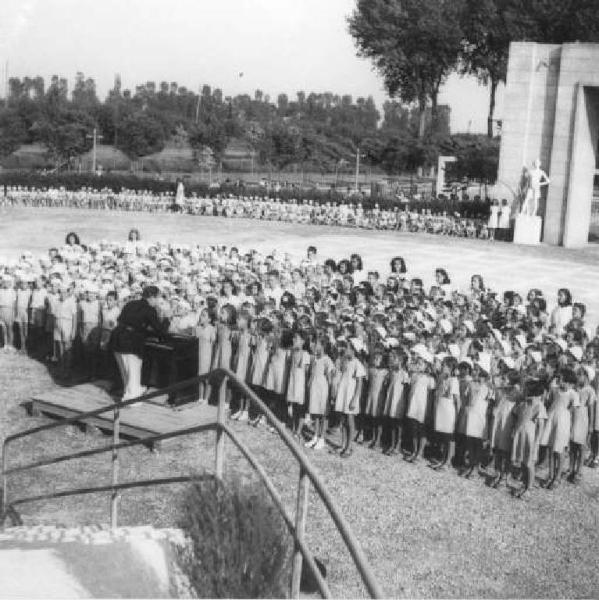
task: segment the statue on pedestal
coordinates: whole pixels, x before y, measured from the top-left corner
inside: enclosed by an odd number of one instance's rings
[[[524,199],[520,213],[522,215],[537,216],[539,201],[541,194],[541,187],[548,185],[550,181],[547,175],[542,169],[540,159],[537,158],[533,163],[532,169],[527,170],[527,187],[525,191]]]
[[[185,197],[184,186],[182,181],[179,181],[177,187],[175,200],[175,204],[180,206],[183,205]]]

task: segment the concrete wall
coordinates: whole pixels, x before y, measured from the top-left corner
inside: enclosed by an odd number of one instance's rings
[[[504,113],[498,181],[517,192],[524,165],[530,166],[533,160],[538,157],[551,180],[546,192],[546,200],[541,200],[539,213],[544,217],[543,242],[573,246],[584,245],[587,241],[592,191],[592,175],[597,137],[597,117],[598,103],[593,88],[599,85],[599,44],[571,44],[557,45],[516,42],[511,44],[504,103]],[[573,156],[576,164],[572,171]]]
[[[545,45],[528,42],[511,43],[504,100],[504,109],[498,177],[498,183],[502,184],[512,191],[513,201],[518,191],[524,166],[530,167],[536,158],[540,158],[543,168],[547,171],[551,155],[557,86],[560,68],[561,45]],[[512,209],[515,213],[519,208],[514,201]]]
[[[582,86],[599,86],[599,44],[563,44],[562,49],[561,72],[559,82],[554,128],[553,143],[549,175],[551,179],[545,215],[545,228],[544,241],[553,244],[566,244],[570,247],[584,245],[587,240],[591,197],[586,197],[589,188],[580,177],[581,173],[578,169],[571,173],[571,160],[575,155],[582,159],[582,155],[589,152],[589,141],[585,130],[590,124],[587,118],[582,114],[577,135],[575,135],[575,126],[577,113],[578,91]],[[568,226],[571,230],[565,235],[566,213],[582,215],[583,210],[588,210],[589,214],[580,219],[569,219]],[[587,111],[586,103],[581,96],[580,103],[580,111]],[[575,228],[581,229],[576,233]]]

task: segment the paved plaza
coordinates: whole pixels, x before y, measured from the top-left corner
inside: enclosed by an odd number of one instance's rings
[[[497,291],[511,289],[524,293],[532,287],[543,289],[552,308],[558,287],[570,287],[575,299],[587,304],[589,325],[599,324],[599,245],[591,244],[583,250],[571,250],[545,245],[534,247],[517,246],[512,244],[428,235],[291,224],[278,222],[168,214],[124,213],[69,209],[18,208],[0,210],[0,258],[16,258],[23,249],[42,254],[50,247],[61,245],[68,231],[77,231],[83,243],[104,239],[124,240],[132,226],[139,229],[143,240],[151,241],[158,240],[186,243],[237,245],[242,251],[252,248],[268,253],[276,249],[280,252],[287,252],[297,259],[303,256],[308,245],[317,245],[321,260],[330,257],[339,259],[355,252],[362,254],[365,270],[377,269],[383,274],[388,273],[390,257],[397,255],[404,256],[411,276],[421,276],[426,286],[432,284],[435,267],[445,267],[458,288],[467,288],[471,274],[480,273],[488,286]]]

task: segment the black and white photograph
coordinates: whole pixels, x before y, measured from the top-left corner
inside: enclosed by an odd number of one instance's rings
[[[599,0],[0,0],[0,599],[169,598],[594,598],[599,591]]]

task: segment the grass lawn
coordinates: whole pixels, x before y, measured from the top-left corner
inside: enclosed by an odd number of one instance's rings
[[[387,595],[398,597],[595,597],[599,586],[596,552],[599,542],[599,473],[585,468],[582,485],[575,486],[565,483],[552,493],[536,488],[528,501],[513,500],[506,488],[491,490],[480,480],[463,481],[452,472],[436,473],[423,464],[413,465],[359,446],[349,460],[342,460],[326,452],[309,453],[359,539]],[[192,473],[213,467],[213,432],[180,439],[156,454],[140,447],[121,452],[121,480]],[[0,436],[32,426],[47,419],[27,417],[20,405],[35,393],[56,386],[43,364],[21,356],[0,355]],[[349,556],[318,498],[312,493],[309,507],[308,540],[313,552],[328,565],[331,589],[335,596],[364,596],[364,591]],[[111,460],[107,454],[69,463],[45,467],[12,478],[8,493],[12,498],[74,486],[109,484]],[[78,525],[109,522],[109,498],[106,494],[80,497],[21,506],[24,523]],[[291,511],[294,507],[298,470],[279,438],[262,429],[255,429],[236,422],[232,425],[266,467]],[[170,486],[152,490],[124,492],[121,503],[120,520],[122,525],[150,524],[169,527],[176,523],[181,486]],[[15,446],[10,463],[104,444],[109,438],[85,434],[73,426],[37,435]],[[227,468],[251,477],[247,464],[227,443]]]

